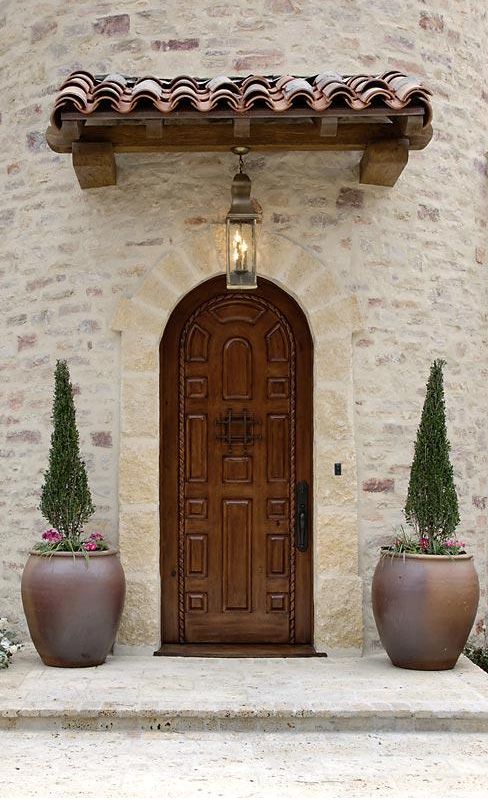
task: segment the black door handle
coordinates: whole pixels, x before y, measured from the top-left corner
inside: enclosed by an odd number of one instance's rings
[[[297,483],[296,492],[296,513],[295,536],[295,543],[298,550],[302,552],[306,551],[308,547],[308,484],[305,480]]]

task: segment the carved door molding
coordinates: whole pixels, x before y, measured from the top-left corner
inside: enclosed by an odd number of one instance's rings
[[[305,317],[294,300],[272,283],[261,279],[256,293],[227,292],[222,277],[208,281],[185,296],[171,316],[161,343],[161,521],[162,643],[303,644],[312,642],[312,535],[305,553],[295,547],[295,488],[298,480],[312,483],[312,343]]]

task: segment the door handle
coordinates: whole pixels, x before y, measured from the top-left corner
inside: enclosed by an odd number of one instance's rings
[[[307,550],[309,537],[308,532],[308,484],[305,480],[297,483],[296,492],[296,512],[295,535],[295,541],[296,547],[299,551],[303,552]]]

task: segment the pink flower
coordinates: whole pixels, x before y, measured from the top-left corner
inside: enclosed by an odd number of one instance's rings
[[[84,551],[93,551],[97,550],[97,546],[96,542],[92,541],[87,541],[82,544]]]
[[[450,540],[446,541],[445,546],[449,548],[459,548],[461,549],[465,547],[465,543],[455,540]]]
[[[419,541],[419,545],[422,550],[427,550],[429,546],[429,539],[426,537],[420,537]]]
[[[53,528],[47,530],[42,534],[42,538],[46,541],[53,543],[57,543],[61,541],[64,537],[60,532]]]
[[[103,540],[104,536],[99,532],[95,532],[90,535],[89,540],[95,541],[99,541]]]

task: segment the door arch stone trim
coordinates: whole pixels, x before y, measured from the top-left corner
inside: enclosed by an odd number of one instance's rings
[[[307,317],[314,344],[314,547],[314,644],[318,651],[356,653],[362,646],[362,582],[358,573],[357,475],[354,431],[352,335],[362,327],[356,299],[337,277],[346,265],[327,264],[301,245],[284,236],[263,232],[259,242],[261,258],[259,273],[280,286],[298,302]],[[223,239],[213,239],[209,230],[175,244],[143,279],[133,296],[120,300],[111,327],[121,333],[120,436],[119,441],[119,546],[127,580],[127,600],[119,635],[120,644],[159,646],[160,628],[159,525],[159,345],[169,316],[183,296],[200,283],[222,272],[225,261]],[[341,479],[334,478],[332,464],[341,460],[343,468]]]

